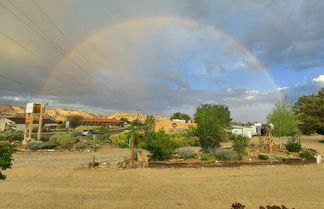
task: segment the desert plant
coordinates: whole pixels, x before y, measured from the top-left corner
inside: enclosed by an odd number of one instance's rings
[[[125,130],[124,132],[110,136],[110,139],[113,145],[115,145],[117,147],[123,148],[127,148],[129,147],[128,142],[128,134]]]
[[[260,135],[258,138],[259,144],[259,148],[263,149],[264,147],[264,140]]]
[[[166,134],[164,130],[162,130],[155,132],[151,132],[145,136],[145,142],[143,146],[144,149],[148,150],[152,154],[152,158],[154,159],[161,160],[169,159],[179,146],[178,143],[173,140],[170,136],[171,135]]]
[[[177,153],[179,154],[180,158],[185,159],[196,158],[197,156],[197,154],[193,148],[194,147],[190,147],[188,146],[186,147],[182,147],[178,149]]]
[[[109,142],[111,134],[111,132],[108,126],[104,124],[103,125],[99,127],[98,131],[97,140],[101,142],[101,143],[105,143]]]
[[[39,141],[33,141],[29,142],[27,145],[26,143],[26,147],[30,150],[37,150],[42,149],[42,146],[43,142]]]
[[[11,168],[12,162],[14,160],[12,156],[15,151],[16,153],[16,149],[10,144],[0,144],[0,176],[0,180],[3,180],[7,177],[1,173],[1,171],[5,170],[9,168]]]
[[[79,142],[75,144],[74,144],[73,148],[80,150],[85,148],[87,146],[83,143]]]
[[[42,149],[53,149],[57,147],[57,144],[45,144],[47,145],[42,145]]]
[[[56,144],[62,147],[63,148],[69,148],[73,145],[76,140],[74,136],[72,134],[66,133],[59,133],[50,137],[49,142],[53,144]]]
[[[306,150],[300,153],[299,154],[300,157],[303,158],[308,159],[312,159],[314,157],[312,152],[308,151],[310,150]]]
[[[41,141],[45,142],[49,141],[49,139],[50,137],[43,135],[42,135],[40,139]]]
[[[0,141],[8,141],[6,140],[10,141],[19,140],[23,139],[23,132],[10,129],[11,130],[6,130],[5,132],[1,133],[0,137]]]
[[[214,156],[215,160],[227,161],[232,159],[233,157],[232,153],[228,150],[222,149],[223,148],[219,148],[215,150]]]
[[[269,158],[269,156],[264,154],[259,154],[258,157],[259,159],[264,160],[268,160]]]
[[[295,135],[291,137],[288,141],[286,145],[285,145],[287,150],[290,152],[300,152],[301,150],[301,144],[299,140],[296,135]]]
[[[249,142],[249,138],[241,135],[232,134],[234,135],[231,135],[231,139],[233,142],[233,149],[237,154],[238,159],[240,160],[244,157],[243,156],[247,154],[246,152],[246,148],[248,147]]]
[[[200,160],[203,161],[207,161],[215,159],[214,158],[214,156],[212,154],[208,153],[201,153],[200,156]]]

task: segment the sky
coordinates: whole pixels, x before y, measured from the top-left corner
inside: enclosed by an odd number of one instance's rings
[[[193,115],[200,104],[223,104],[228,106],[234,121],[264,121],[276,103],[286,96],[291,104],[300,96],[315,93],[324,86],[324,12],[324,0],[229,0],[225,1],[211,0],[92,0],[0,0],[0,103],[22,105],[29,101],[49,103],[48,108],[63,108],[82,109],[108,115],[117,112],[135,112],[139,109],[142,113],[169,115],[178,111]]]

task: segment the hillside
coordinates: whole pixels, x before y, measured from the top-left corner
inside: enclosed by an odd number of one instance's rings
[[[135,113],[118,113],[111,115],[106,118],[112,119],[113,118],[117,119],[126,118],[130,121],[136,120],[137,118],[137,114]],[[170,120],[170,118],[169,116],[153,115],[155,119],[157,122],[162,121],[166,121]],[[139,119],[140,121],[144,121],[146,118],[147,114],[140,113],[139,115]]]
[[[58,120],[65,120],[66,116],[71,115],[80,115],[84,117],[85,118],[100,118],[104,117],[103,115],[91,112],[89,112],[82,110],[74,110],[59,108],[57,109],[46,109],[46,117],[52,118]],[[0,104],[0,117],[23,117],[24,115],[25,108],[20,106],[15,106],[4,104]]]

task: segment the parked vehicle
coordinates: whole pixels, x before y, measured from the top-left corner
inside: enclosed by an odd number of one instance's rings
[[[84,130],[83,129],[82,136],[87,136],[91,134],[95,134],[95,131],[93,130]]]

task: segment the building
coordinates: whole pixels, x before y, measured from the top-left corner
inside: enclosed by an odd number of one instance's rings
[[[99,126],[103,125],[112,126],[124,126],[124,121],[119,120],[115,119],[91,119],[87,118],[89,119],[82,119],[81,121],[81,125],[86,126]]]
[[[245,136],[249,138],[252,138],[253,129],[252,127],[242,126],[232,126],[231,131],[230,129],[231,133]]]
[[[18,118],[12,117],[14,118],[1,118],[0,121],[0,131],[4,131],[8,129],[11,126],[15,127],[16,130],[20,131],[24,131],[25,127],[25,118]],[[58,126],[59,122],[55,121],[51,119],[43,119],[42,127],[43,129],[52,130],[56,130]],[[33,128],[38,128],[38,125],[39,121],[38,120],[34,120],[33,123]]]
[[[190,128],[191,127],[195,127],[198,125],[195,123],[186,123],[182,121],[177,120],[173,120],[171,121],[163,121],[157,122],[155,126],[155,130],[157,131],[162,129],[166,131],[166,133],[177,132],[186,130]]]

